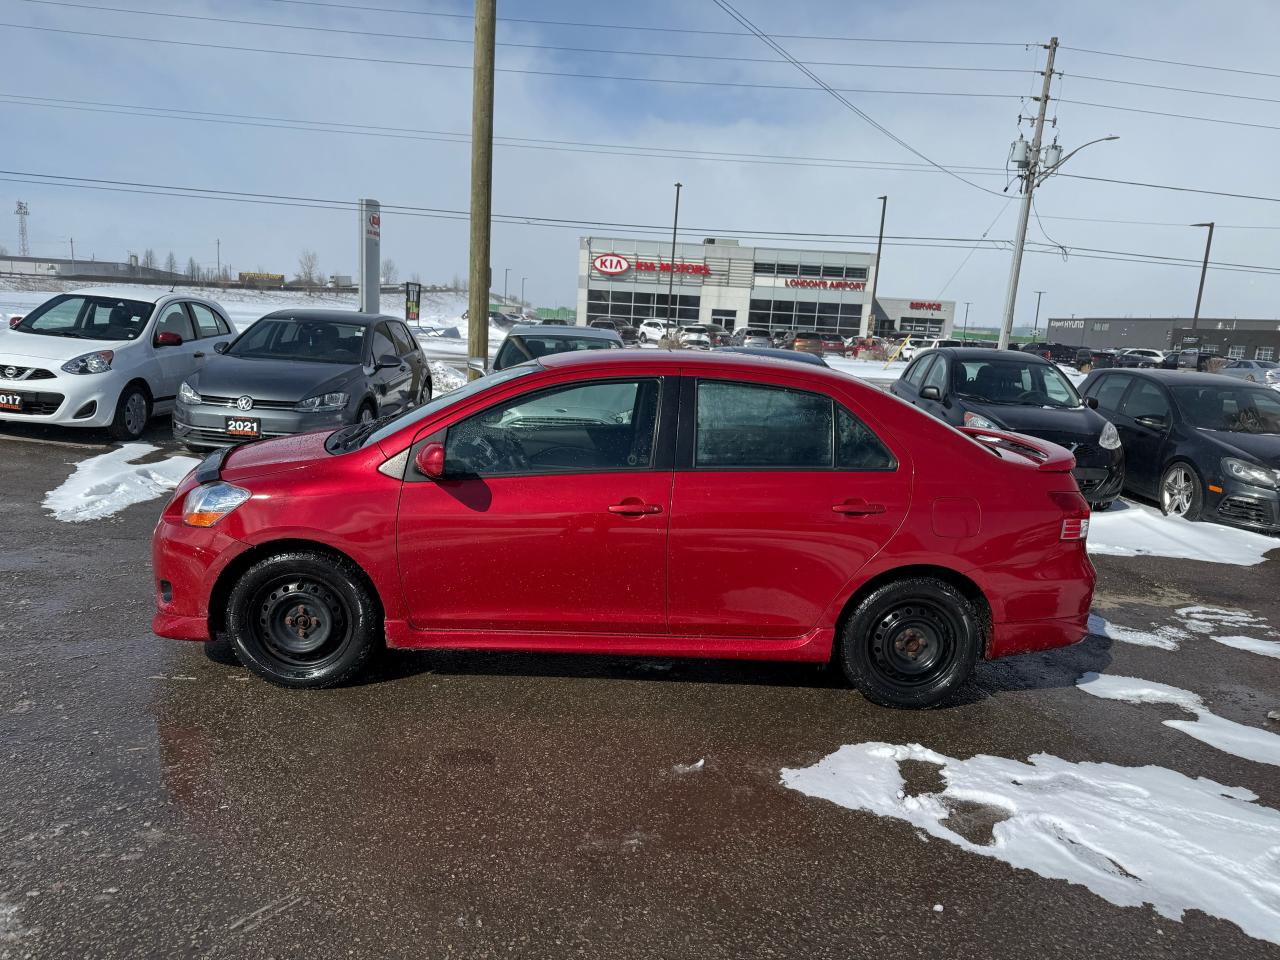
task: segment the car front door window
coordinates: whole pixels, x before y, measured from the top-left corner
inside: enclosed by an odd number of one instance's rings
[[[191,321],[183,304],[175,303],[167,307],[158,322],[155,331],[156,335],[166,332],[170,332],[178,334],[184,342],[196,339]]]

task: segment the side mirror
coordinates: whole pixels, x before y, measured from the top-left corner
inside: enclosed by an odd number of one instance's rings
[[[393,355],[382,355],[377,361],[375,369],[379,370],[399,367],[402,362],[399,358]]]
[[[1167,419],[1163,417],[1147,416],[1135,417],[1136,422],[1150,429],[1160,431],[1164,430],[1168,425]]]
[[[230,344],[225,341],[215,343],[214,352],[218,354],[226,354]]]
[[[9,318],[8,324],[11,329],[15,329],[21,322],[24,318],[23,315],[14,315]]]
[[[929,385],[922,388],[920,395],[921,399],[937,401],[941,401],[941,391],[937,386]]]
[[[178,333],[171,331],[162,331],[157,334],[154,341],[155,346],[160,347],[172,347],[181,346],[184,342],[182,337]]]
[[[1086,407],[1094,410],[1098,409],[1098,400],[1094,397],[1090,396],[1082,399]]]
[[[422,475],[434,480],[443,479],[445,467],[445,451],[443,443],[433,441],[425,444],[419,449],[414,458],[415,467]]]

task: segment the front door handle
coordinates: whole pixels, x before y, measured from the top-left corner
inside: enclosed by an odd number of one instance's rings
[[[657,504],[646,503],[636,498],[627,498],[623,502],[608,506],[609,512],[620,515],[629,516],[639,516],[657,514],[662,512],[662,507]]]
[[[855,516],[879,514],[886,512],[885,505],[877,503],[869,503],[864,500],[851,500],[831,506],[832,511],[839,514]]]
[[[192,354],[194,359],[201,359],[205,357],[205,352],[196,352]]]

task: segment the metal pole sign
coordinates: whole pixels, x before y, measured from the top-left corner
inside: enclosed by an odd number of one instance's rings
[[[358,281],[359,289],[358,300],[360,312],[375,314],[379,312],[380,290],[380,204],[374,199],[360,199],[359,204],[359,264]]]
[[[405,307],[404,316],[407,323],[417,324],[420,320],[420,309],[422,284],[414,282],[405,282]]]

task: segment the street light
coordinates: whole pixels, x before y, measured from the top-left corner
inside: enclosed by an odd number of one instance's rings
[[[675,270],[677,235],[679,207],[680,193],[683,185],[679,182],[674,183],[675,191],[675,204],[674,208],[671,256],[666,320],[669,325],[672,318],[672,305]]]
[[[1200,313],[1201,304],[1214,229],[1214,222],[1192,224],[1191,227],[1206,227],[1208,231],[1198,290],[1191,328],[1195,331]]]
[[[966,346],[968,344],[967,335],[967,327],[971,302],[965,302],[966,309],[965,313],[962,338]]]
[[[521,277],[521,295],[520,297],[522,306],[526,306],[525,293],[525,284],[527,280],[527,277]]]

